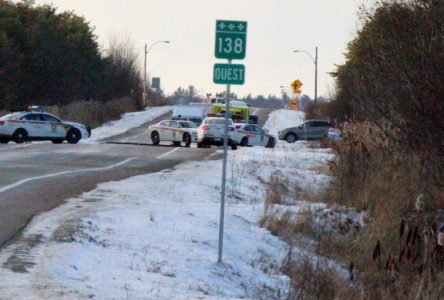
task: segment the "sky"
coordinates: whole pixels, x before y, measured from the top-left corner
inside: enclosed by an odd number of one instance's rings
[[[318,46],[318,95],[328,96],[334,89],[334,81],[328,73],[335,70],[335,65],[343,64],[347,44],[356,35],[358,20],[357,10],[360,5],[369,1],[363,0],[125,0],[35,0],[36,4],[53,4],[60,11],[70,10],[85,18],[94,27],[99,43],[104,49],[112,36],[129,36],[135,48],[139,53],[139,69],[143,72],[144,44],[149,46],[158,41],[169,40],[170,44],[159,43],[152,47],[147,56],[147,67],[148,77],[161,77],[161,87],[167,95],[171,94],[179,87],[194,85],[200,94],[223,92],[227,87],[213,83],[213,64],[227,62],[214,57],[216,20],[236,20],[248,22],[246,59],[232,62],[246,65],[245,85],[232,86],[231,91],[240,96],[249,95],[281,95],[281,86],[289,86],[292,81],[299,79],[303,84],[302,93],[314,98],[314,63],[307,54],[292,52],[296,50],[305,50],[315,57],[315,47]]]

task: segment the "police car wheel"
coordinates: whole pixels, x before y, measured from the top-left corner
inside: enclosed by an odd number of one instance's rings
[[[270,138],[268,142],[266,147],[269,148],[274,148],[276,143],[275,144],[275,140],[272,138]]]
[[[20,144],[25,142],[28,138],[28,134],[26,130],[22,129],[19,129],[15,131],[12,137],[12,138],[16,143]]]
[[[62,139],[53,139],[51,140],[53,144],[62,144],[64,140]]]
[[[240,143],[240,147],[241,146],[245,147],[248,146],[248,139],[249,138],[246,137],[242,138],[242,139]]]
[[[185,144],[185,147],[190,147],[191,143],[191,135],[187,133],[185,133],[183,137],[183,140]]]
[[[155,145],[159,145],[160,141],[159,135],[158,132],[153,132],[151,135],[151,139],[153,144]]]
[[[80,132],[78,130],[74,129],[70,129],[67,134],[66,139],[70,144],[77,144],[81,137]]]

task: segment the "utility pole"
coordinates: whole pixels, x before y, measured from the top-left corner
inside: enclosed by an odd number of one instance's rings
[[[311,59],[313,62],[315,66],[315,89],[314,102],[315,106],[317,104],[318,86],[317,78],[318,68],[318,48],[316,45],[315,51],[315,55],[314,59],[313,56],[309,53],[307,51],[301,50],[294,50],[293,52],[297,53],[300,52],[307,54]]]
[[[229,120],[230,112],[230,101],[231,85],[227,84],[226,88],[225,111],[224,141],[223,164],[222,176],[221,197],[220,219],[219,226],[219,236],[218,259],[218,263],[222,263],[223,245],[224,221],[225,198],[226,188],[226,173],[227,167],[228,145]],[[231,60],[228,60],[228,64],[231,64]]]
[[[317,80],[318,64],[318,48],[316,45],[315,62],[315,96],[314,103],[316,106],[317,102]]]
[[[171,42],[169,41],[158,41],[150,45],[150,47],[147,47],[147,44],[145,44],[144,51],[144,74],[143,93],[143,105],[147,105],[148,104],[147,101],[147,55],[153,46],[160,43],[165,43],[169,44]]]
[[[143,93],[143,101],[142,101],[144,106],[148,105],[147,104],[146,102],[147,90],[146,92],[147,80],[146,76],[147,74],[147,44],[145,44],[144,53],[144,76]]]

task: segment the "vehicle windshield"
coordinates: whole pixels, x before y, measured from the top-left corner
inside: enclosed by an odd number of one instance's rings
[[[197,124],[201,124],[202,123],[202,119],[200,118],[190,118],[189,121],[191,121],[191,122],[196,124],[197,127]]]
[[[193,122],[185,121],[181,121],[180,124],[182,128],[196,128],[197,126],[198,125]]]
[[[225,119],[219,118],[215,119],[208,119],[206,120],[206,124],[215,124],[224,125],[225,123]],[[233,123],[231,119],[229,119],[229,125],[233,125],[231,124]]]
[[[15,116],[16,115],[18,114],[16,113],[12,113],[5,115],[1,117],[0,116],[0,120],[8,120]]]

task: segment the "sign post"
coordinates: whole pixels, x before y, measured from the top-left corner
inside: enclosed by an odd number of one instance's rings
[[[213,72],[213,82],[217,84],[226,84],[225,117],[224,143],[223,166],[222,173],[221,200],[219,232],[218,263],[222,262],[223,244],[224,220],[225,199],[226,179],[228,144],[228,127],[231,88],[231,84],[240,85],[244,84],[245,80],[245,66],[238,64],[232,64],[232,59],[244,59],[246,55],[246,44],[247,22],[239,21],[217,20],[216,25],[215,58],[228,59],[228,64],[215,64]]]

